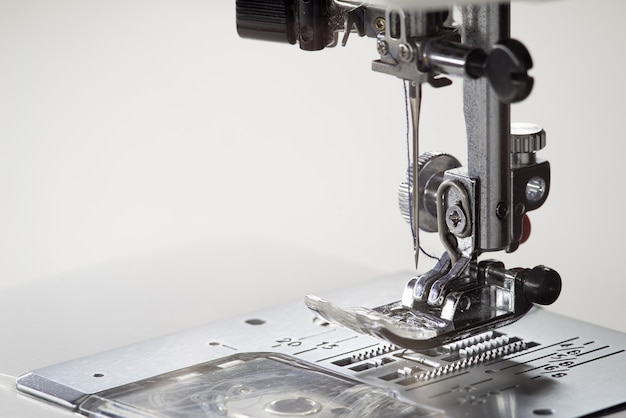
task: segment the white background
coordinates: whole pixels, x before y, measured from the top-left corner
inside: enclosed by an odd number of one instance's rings
[[[412,269],[410,230],[398,214],[395,191],[406,169],[405,122],[402,82],[370,71],[370,61],[377,57],[374,40],[352,37],[347,46],[307,54],[293,46],[238,39],[232,1],[186,0],[0,0],[0,289],[31,284],[36,294],[37,283],[138,259],[154,267],[135,271],[149,284],[153,280],[178,280],[159,265],[164,258],[181,273],[202,277],[183,255],[186,251],[221,262],[197,267],[229,270],[230,265],[248,265],[254,276],[206,280],[207,293],[226,286],[224,301],[236,297],[237,286],[223,282],[235,279],[241,286],[257,283],[256,299],[269,303],[302,295],[319,286],[313,276],[338,265],[353,273],[345,282],[324,283],[337,286],[358,281],[358,277]],[[626,2],[618,0],[590,1],[570,0],[541,3],[513,3],[513,36],[523,41],[534,56],[536,87],[529,99],[513,108],[513,120],[538,122],[548,131],[548,146],[540,155],[552,162],[552,194],[543,208],[531,214],[533,232],[530,241],[513,255],[495,255],[512,267],[545,264],[561,272],[565,288],[553,310],[625,331],[623,299],[626,289],[622,269],[624,231],[623,178],[624,143],[625,51],[621,37]],[[450,151],[463,161],[465,150],[460,81],[440,91],[425,87],[421,149]],[[267,269],[255,267],[283,263],[304,274],[282,283]],[[435,236],[423,238],[425,247],[436,254],[442,252]],[[312,270],[305,260],[324,260]],[[312,257],[289,257],[295,251]]]

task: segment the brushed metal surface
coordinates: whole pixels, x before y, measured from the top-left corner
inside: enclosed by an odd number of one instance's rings
[[[443,411],[448,416],[583,416],[612,408],[626,402],[624,378],[626,374],[626,335],[536,308],[520,321],[487,335],[442,348],[420,352],[411,352],[347,330],[330,326],[316,320],[300,300],[289,304],[250,315],[239,316],[191,330],[123,347],[39,369],[17,379],[19,390],[71,409],[76,408],[91,395],[147,378],[240,353],[266,352],[283,354],[376,387],[392,390],[403,400]],[[364,304],[375,306],[393,298],[406,276],[398,275],[376,280],[361,286],[328,293],[325,297],[345,306]]]

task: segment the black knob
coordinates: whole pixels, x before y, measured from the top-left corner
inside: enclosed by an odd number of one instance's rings
[[[556,301],[560,294],[562,285],[561,278],[558,272],[545,266],[541,265],[524,272],[522,276],[523,290],[525,296],[530,302],[545,305],[549,305]]]
[[[533,65],[531,57],[525,46],[520,42],[514,39],[506,39],[495,44],[492,50],[489,51],[485,65],[485,73],[492,87],[502,102],[508,104],[518,102],[524,100],[531,93],[534,82],[533,78],[526,73]]]
[[[244,38],[281,42],[295,44],[297,39],[295,21],[294,0],[236,0],[236,20],[238,35]]]
[[[331,18],[337,21],[337,17],[329,15],[329,4],[331,0],[236,0],[236,19],[238,32],[241,37],[262,40],[285,42],[292,44],[298,42],[301,49],[311,51],[315,51],[323,49],[334,41],[334,33],[331,27]]]

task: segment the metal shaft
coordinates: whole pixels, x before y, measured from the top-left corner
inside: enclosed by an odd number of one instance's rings
[[[476,249],[480,252],[485,251],[496,251],[506,248],[510,243],[511,186],[509,142],[510,118],[510,106],[502,103],[492,90],[486,78],[464,81],[464,106],[468,143],[468,175],[480,179],[478,196],[476,221],[479,227]],[[510,3],[470,5],[463,8],[463,44],[488,50],[498,41],[509,38],[510,34]]]
[[[418,183],[419,168],[418,164],[419,154],[419,122],[421,106],[421,100],[422,92],[421,83],[415,82],[411,82],[409,88],[409,97],[412,125],[412,170],[411,174],[413,181],[413,187],[410,195],[411,203],[411,226],[413,233],[414,257],[416,270],[418,269],[419,253],[420,244],[419,243],[419,208]]]

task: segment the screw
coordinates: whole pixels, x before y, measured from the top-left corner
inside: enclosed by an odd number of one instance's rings
[[[467,227],[467,219],[464,212],[460,207],[456,205],[451,205],[446,211],[446,222],[447,226],[451,233],[460,237],[464,237]]]
[[[406,44],[400,44],[398,47],[399,55],[400,59],[407,62],[411,60],[413,53],[412,55],[412,50],[410,46]]]
[[[384,18],[380,17],[377,17],[374,22],[374,26],[379,32],[383,32],[385,30],[386,26],[386,22]]]
[[[458,225],[462,220],[462,219],[460,215],[457,211],[454,211],[454,212],[450,214],[449,218],[455,228],[459,226]]]
[[[388,55],[389,51],[388,45],[386,41],[382,40],[379,40],[377,44],[377,49],[379,53],[381,56],[385,56]]]
[[[528,201],[534,203],[539,201],[545,196],[547,188],[547,184],[545,180],[540,177],[536,176],[527,181],[526,187],[525,194]]]

